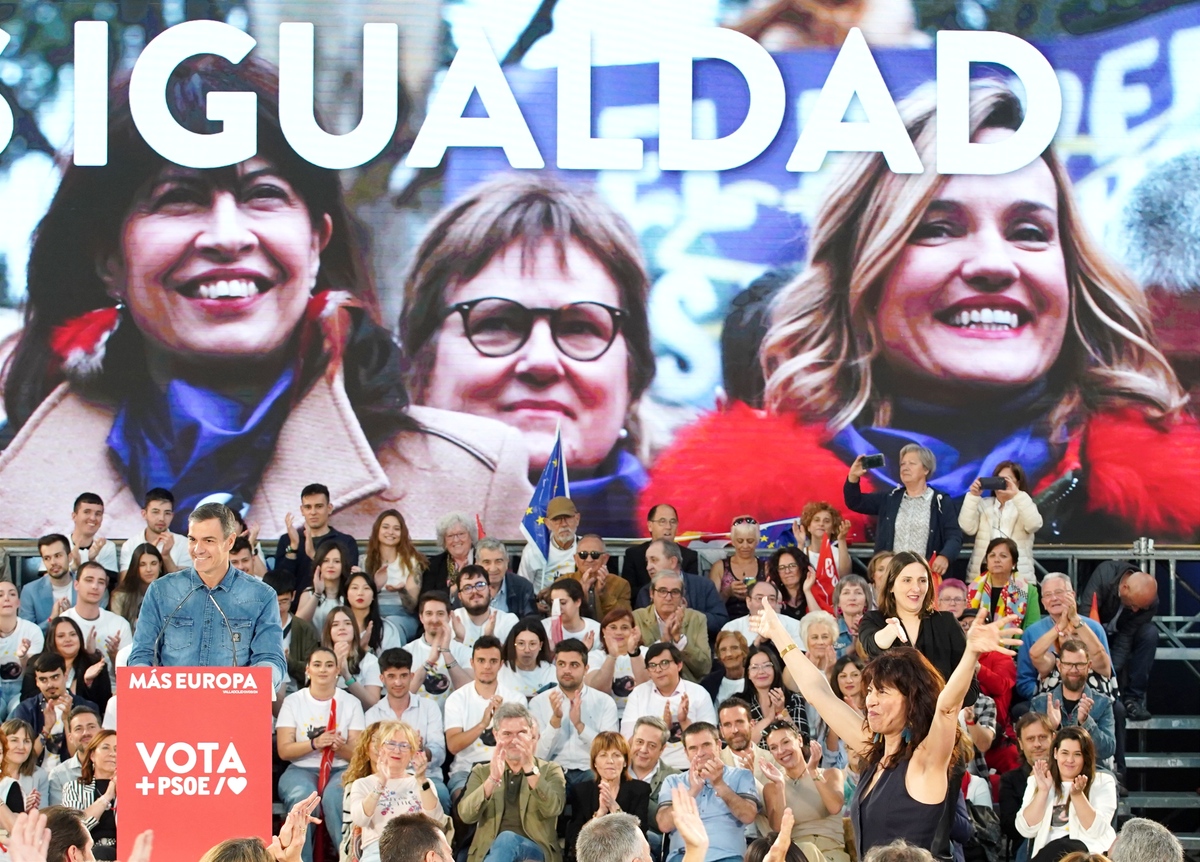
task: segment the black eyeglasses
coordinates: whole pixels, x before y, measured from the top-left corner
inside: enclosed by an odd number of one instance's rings
[[[614,342],[626,315],[623,310],[595,302],[575,302],[556,308],[529,308],[515,301],[496,297],[486,297],[452,305],[444,313],[444,318],[456,312],[461,315],[466,336],[474,348],[482,355],[497,358],[511,355],[521,349],[529,339],[534,322],[540,317],[548,317],[553,341],[559,350],[567,356],[578,361],[595,361],[605,354]]]
[[[606,553],[602,551],[578,551],[578,556],[582,559],[598,560]]]

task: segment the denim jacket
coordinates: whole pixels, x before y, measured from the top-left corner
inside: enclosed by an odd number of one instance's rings
[[[230,566],[223,580],[210,590],[192,567],[161,577],[150,585],[143,601],[128,662],[129,666],[201,666],[205,667],[270,666],[275,687],[285,679],[287,670],[279,611],[275,591],[260,580]]]

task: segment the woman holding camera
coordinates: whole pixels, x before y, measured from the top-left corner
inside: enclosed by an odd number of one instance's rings
[[[977,576],[986,562],[992,540],[998,537],[1007,537],[1014,542],[1017,579],[1023,588],[1036,582],[1032,555],[1035,533],[1043,527],[1043,518],[1029,492],[1025,470],[1016,462],[1007,460],[998,464],[993,472],[993,480],[1003,480],[1004,487],[993,490],[991,496],[983,497],[983,480],[976,478],[962,502],[958,522],[964,536],[974,536],[974,546],[968,567],[971,578]]]

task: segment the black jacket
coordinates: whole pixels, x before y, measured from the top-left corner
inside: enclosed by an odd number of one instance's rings
[[[1101,563],[1092,574],[1078,596],[1078,611],[1081,616],[1088,617],[1094,596],[1097,600],[1097,607],[1101,623],[1109,635],[1131,632],[1144,625],[1151,624],[1158,607],[1157,598],[1150,608],[1133,612],[1122,605],[1119,593],[1121,580],[1126,573],[1141,571],[1138,567],[1125,561],[1113,560]]]
[[[844,502],[848,508],[857,513],[877,516],[875,532],[875,552],[892,551],[895,541],[895,521],[906,491],[903,485],[887,491],[863,493],[860,482],[856,483],[847,480],[843,486]],[[951,497],[934,489],[931,505],[929,531],[925,554],[927,560],[935,552],[952,563],[957,559],[962,546],[963,537],[958,522],[958,507]]]
[[[567,858],[572,861],[575,857],[575,846],[580,831],[592,818],[599,808],[599,786],[597,780],[585,780],[567,789],[572,815],[566,829],[566,842]],[[623,812],[637,817],[643,832],[656,827],[648,822],[648,808],[651,788],[649,784],[643,781],[624,777],[621,781],[616,801]]]
[[[1032,770],[1027,764],[1021,766],[1002,775],[999,782],[998,797],[999,815],[1002,833],[1010,839],[1014,848],[1026,839],[1016,831],[1015,819],[1020,810],[1027,784],[1027,780]]]
[[[630,547],[625,552],[623,565],[620,573],[631,585],[631,595],[637,596],[642,588],[648,586],[650,580],[646,565],[646,552],[651,542],[647,541]],[[699,560],[697,552],[681,545],[682,556],[681,563],[681,570],[686,573],[699,574]]]
[[[509,571],[505,576],[505,589],[508,611],[521,619],[538,613],[535,603],[535,596],[532,584],[524,578]]]
[[[914,646],[938,671],[944,679],[949,679],[965,652],[966,641],[958,622],[950,612],[935,612],[923,619]],[[882,611],[873,610],[865,613],[859,625],[858,637],[860,645],[869,659],[885,652],[875,642],[874,635],[887,625]],[[964,706],[973,706],[979,694],[978,678],[973,678],[964,701]],[[901,641],[896,640],[892,646],[905,646]]]

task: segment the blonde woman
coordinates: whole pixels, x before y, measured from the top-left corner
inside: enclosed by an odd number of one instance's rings
[[[1130,534],[1192,538],[1200,525],[1200,498],[1172,479],[1183,465],[1199,469],[1200,427],[1184,413],[1185,395],[1155,339],[1146,301],[1134,284],[1086,233],[1065,169],[1050,148],[1025,168],[1000,176],[938,176],[935,163],[935,103],[923,93],[906,103],[907,129],[927,169],[922,174],[893,174],[878,153],[857,157],[834,179],[811,231],[809,266],[777,295],[760,356],[766,380],[764,412],[737,405],[686,430],[657,462],[642,500],[670,499],[691,529],[715,531],[748,507],[767,520],[794,516],[797,488],[810,498],[838,499],[849,465],[861,455],[883,452],[888,461],[863,477],[874,492],[898,486],[897,453],[903,444],[920,443],[951,467],[933,477],[934,490],[960,500],[977,478],[1019,455],[1042,514],[1059,539],[1115,541],[1114,523]],[[1001,144],[1023,120],[1019,100],[1004,87],[992,83],[974,89],[970,113],[971,140],[981,144]],[[713,482],[728,473],[728,452],[770,453],[769,468],[756,471],[752,482]],[[851,538],[863,538],[864,517],[851,513]]]
[[[756,555],[759,539],[759,522],[750,515],[738,515],[732,519],[729,530],[732,553],[724,559],[712,564],[709,575],[732,619],[747,615],[746,599],[750,585],[766,576],[766,563]]]

